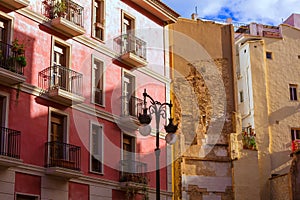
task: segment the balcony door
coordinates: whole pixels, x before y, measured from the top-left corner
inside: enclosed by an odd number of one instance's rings
[[[54,86],[58,86],[63,89],[67,91],[68,89],[68,85],[69,77],[68,79],[67,61],[67,48],[62,45],[55,43],[54,47],[53,58],[53,65],[54,65],[52,69],[52,83]]]
[[[134,50],[134,34],[135,22],[134,18],[124,13],[123,12],[122,21],[122,31],[123,39],[122,44],[123,42],[122,49],[123,47],[122,51],[123,53],[128,52],[130,52]]]
[[[5,65],[5,58],[8,58],[10,56],[9,53],[9,46],[6,45],[10,43],[10,20],[5,19],[0,17],[0,67],[6,66]]]
[[[6,111],[6,101],[7,101],[5,96],[1,96],[0,94],[0,126],[0,155],[5,155],[7,151],[7,144],[8,136],[5,131],[5,127]]]
[[[134,154],[135,150],[135,138],[131,136],[124,134],[123,135],[123,170],[124,172],[128,172],[133,173],[135,172],[135,168],[134,164],[135,156]]]
[[[66,116],[61,115],[51,112],[51,123],[50,142],[52,142],[52,144],[50,146],[50,160],[51,158],[53,162],[52,163],[61,159],[64,160],[66,156],[66,152],[64,143],[66,142],[66,132],[65,123]]]
[[[135,90],[135,77],[125,72],[124,74],[123,81],[123,113],[125,116],[132,115],[130,116],[134,115],[135,111],[134,101],[133,99],[135,95],[134,96]]]

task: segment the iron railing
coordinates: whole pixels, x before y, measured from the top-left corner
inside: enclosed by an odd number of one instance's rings
[[[39,73],[39,87],[40,87],[45,91],[50,91],[51,89],[58,88],[77,95],[82,96],[82,84],[83,75],[77,72],[63,66],[58,65],[54,65],[54,66],[49,67],[40,72]]]
[[[75,24],[82,27],[84,26],[83,18],[84,20],[83,12],[84,14],[84,8],[76,3],[70,0],[64,0],[60,1],[54,0],[44,0],[43,3],[43,7],[42,14],[51,19],[57,18],[58,17],[62,17]]]
[[[140,39],[132,34],[124,34],[114,39],[114,49],[122,55],[127,53],[130,52],[143,59],[146,60],[146,42],[141,39]]]
[[[147,165],[148,164],[133,160],[121,160],[120,163],[120,182],[131,182],[147,184],[148,183],[147,172]]]
[[[0,67],[16,73],[19,74],[23,75],[24,73],[24,62],[25,58],[24,56],[24,52],[19,52],[11,45],[0,41]],[[25,64],[26,66],[26,62],[25,60]]]
[[[20,148],[21,132],[3,127],[0,127],[0,155],[11,157],[13,158],[20,159]]]
[[[54,141],[50,142],[47,142],[45,145],[46,154],[45,159],[45,166],[48,167],[60,167],[80,171],[81,159],[81,148],[77,146],[60,142]]]
[[[142,111],[143,100],[133,96],[123,96],[122,99],[123,111],[122,115],[125,116],[129,116],[138,117],[138,114],[143,112]]]

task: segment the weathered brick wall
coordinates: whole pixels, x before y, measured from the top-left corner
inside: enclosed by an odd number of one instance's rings
[[[274,200],[292,200],[291,193],[291,188],[289,174],[285,174],[285,175],[278,176],[271,179],[270,178],[271,192],[271,199]]]

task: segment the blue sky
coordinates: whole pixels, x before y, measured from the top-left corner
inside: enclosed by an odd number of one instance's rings
[[[267,24],[278,25],[292,13],[300,13],[300,0],[161,0],[166,4],[181,15],[181,16],[186,18],[190,18],[191,14],[195,12],[197,6],[197,11],[199,18],[217,20],[223,20],[229,17],[233,18],[234,21],[243,23],[256,22]]]

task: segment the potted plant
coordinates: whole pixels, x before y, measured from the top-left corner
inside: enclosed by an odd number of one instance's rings
[[[16,61],[21,67],[25,67],[27,65],[26,58],[26,57],[22,55],[17,57],[16,56]]]
[[[16,40],[12,41],[12,51],[17,53],[17,55],[21,55],[24,54],[24,50],[25,52],[24,47],[25,49],[24,45],[25,44],[20,44],[18,40],[19,39],[14,39]]]
[[[60,1],[62,2],[56,2],[53,7],[53,14],[54,18],[57,17],[65,17],[67,8],[65,1]]]

